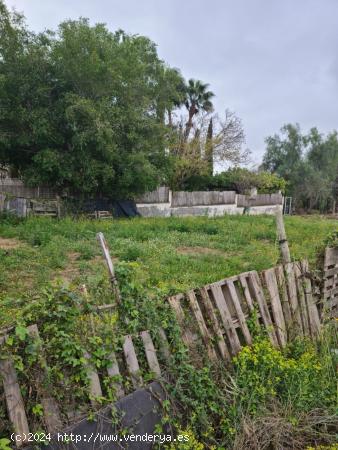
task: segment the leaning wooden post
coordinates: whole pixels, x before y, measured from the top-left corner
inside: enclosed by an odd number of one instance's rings
[[[120,304],[121,302],[121,296],[116,277],[114,267],[109,251],[106,241],[102,232],[98,232],[100,233],[97,233],[97,238],[101,246],[103,253],[108,269],[112,286],[117,303]]]
[[[282,210],[281,208],[277,206],[276,209],[276,221],[278,240],[282,259],[282,263],[285,264],[290,263],[291,261],[290,253],[287,239],[284,224]]]

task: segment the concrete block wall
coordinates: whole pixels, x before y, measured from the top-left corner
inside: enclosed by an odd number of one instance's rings
[[[232,191],[226,191],[222,192],[216,191],[178,192],[166,191],[166,195],[164,195],[163,186],[156,191],[146,194],[135,203],[141,216],[148,217],[192,216],[209,216],[207,217],[221,216],[225,214],[243,214],[246,208],[248,215],[268,214],[270,215],[275,214],[276,207],[282,208],[283,202],[283,197],[281,193],[269,194],[256,194],[248,196],[239,195]],[[163,201],[149,202],[150,199],[160,199]]]

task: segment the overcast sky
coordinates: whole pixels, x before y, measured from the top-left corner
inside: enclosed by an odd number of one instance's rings
[[[186,78],[196,78],[209,83],[216,96],[214,103],[219,113],[227,108],[234,110],[243,122],[248,147],[252,150],[254,161],[259,162],[264,151],[264,138],[278,131],[283,124],[289,122],[298,122],[304,131],[316,125],[323,133],[338,128],[338,103],[337,99],[338,75],[338,0],[168,0],[5,0],[9,6],[25,13],[29,27],[38,32],[48,28],[55,29],[59,22],[69,18],[88,17],[92,23],[104,21],[112,31],[121,28],[129,33],[147,35],[157,44],[160,57],[170,65],[179,68]]]

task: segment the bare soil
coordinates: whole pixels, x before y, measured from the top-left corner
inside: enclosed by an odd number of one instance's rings
[[[16,239],[12,238],[4,238],[0,237],[0,249],[6,250],[15,249],[24,245],[24,243]]]

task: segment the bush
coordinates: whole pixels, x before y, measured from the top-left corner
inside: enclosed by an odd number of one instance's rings
[[[286,187],[286,183],[284,179],[268,172],[255,172],[242,168],[234,168],[213,176],[207,175],[195,175],[186,180],[185,184],[181,188],[188,191],[201,190],[234,190],[239,193],[246,193],[251,188],[256,187],[259,193],[273,193],[279,190],[284,192]]]
[[[273,347],[268,340],[259,340],[251,347],[245,347],[234,360],[236,375],[236,381],[240,394],[238,399],[241,404],[241,408],[254,415],[266,407],[267,402],[274,400],[287,404],[292,400],[292,410],[297,411],[309,411],[313,408],[320,407],[330,407],[334,405],[335,397],[334,383],[327,376],[333,363],[331,355],[327,353],[323,354],[317,350],[312,342],[299,339],[289,346],[284,353]]]

